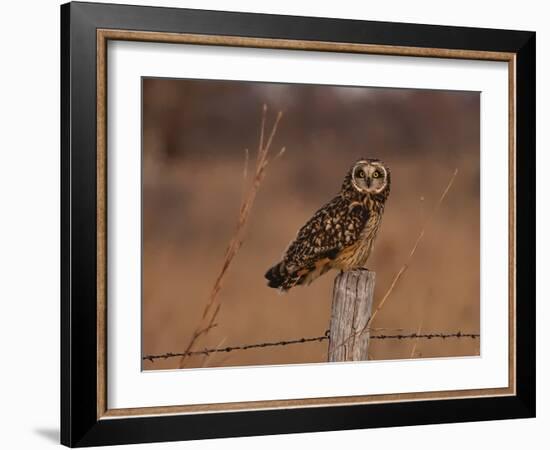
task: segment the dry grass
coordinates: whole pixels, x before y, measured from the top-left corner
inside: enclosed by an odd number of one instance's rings
[[[395,276],[391,284],[365,326],[359,333],[361,335],[369,329],[370,325],[393,291],[397,283],[409,267],[411,261],[420,243],[425,235],[426,230],[432,221],[452,186],[458,173],[458,169],[455,170],[442,194],[433,209],[432,212],[426,221],[419,234],[409,254],[407,259]]]
[[[413,348],[412,346],[410,357],[411,359],[415,357],[417,347],[419,340],[418,336],[414,341]],[[420,335],[422,328],[422,321],[421,321],[418,328],[416,332],[417,335]]]
[[[159,200],[147,193],[149,219],[157,219],[158,224],[146,223],[144,259],[144,354],[182,352],[201,318],[235,227],[242,194],[243,152],[240,158],[229,165],[220,163],[213,167],[206,161],[191,162],[168,167],[163,178],[165,185],[159,188]],[[245,241],[229,270],[219,297],[223,305],[216,320],[220,325],[201,337],[195,349],[217,347],[226,336],[225,346],[322,334],[330,319],[330,293],[336,272],[330,272],[306,288],[297,288],[282,297],[277,291],[266,287],[262,274],[278,258],[297,228],[337,187],[343,171],[351,157],[335,154],[332,161],[324,163],[320,178],[326,180],[326,187],[316,187],[315,197],[300,198],[290,180],[290,170],[297,166],[310,167],[311,160],[294,148],[281,160],[269,166],[248,222]],[[460,171],[446,199],[419,245],[409,268],[399,281],[370,328],[370,332],[401,329],[414,333],[422,321],[424,330],[479,330],[478,227],[474,195],[469,188],[473,176],[468,162],[458,165]],[[454,168],[422,165],[393,162],[391,166],[399,182],[384,217],[384,223],[368,268],[377,272],[376,298],[381,300],[402,265]],[[313,343],[307,345],[221,354],[208,361],[209,367],[273,364],[313,363],[326,361],[327,343]],[[477,355],[478,342],[463,340],[420,340],[415,351],[425,357]],[[372,359],[410,358],[412,341],[371,341]],[[179,357],[171,360],[144,363],[145,370],[178,368]],[[286,114],[273,143],[272,155],[282,144],[286,123]],[[187,358],[186,367],[202,367],[204,356]],[[435,175],[413,193],[407,186],[423,184],[426,170]],[[253,150],[250,154],[250,183],[256,157]],[[176,204],[164,203],[163,198],[179,199]],[[339,170],[331,169],[339,159]],[[418,198],[425,195],[426,205]]]
[[[259,142],[254,173],[251,181],[248,180],[249,152],[245,148],[245,161],[243,173],[243,191],[237,224],[233,235],[228,244],[220,270],[216,278],[205,306],[199,323],[193,332],[192,336],[183,353],[187,353],[193,351],[201,338],[218,325],[216,321],[220,311],[221,303],[219,295],[230,267],[243,243],[246,226],[260,186],[266,174],[266,169],[270,161],[269,157],[270,149],[283,113],[279,111],[268,137],[267,142],[264,142],[267,111],[266,104],[263,107]],[[185,368],[187,356],[182,356],[179,362],[179,368]],[[280,157],[285,151],[284,146],[274,158]]]

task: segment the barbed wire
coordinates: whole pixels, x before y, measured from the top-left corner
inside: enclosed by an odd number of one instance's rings
[[[305,337],[289,340],[284,340],[272,342],[266,342],[223,347],[224,348],[207,348],[200,350],[177,353],[167,352],[169,353],[148,355],[142,357],[143,360],[147,360],[153,363],[156,359],[164,359],[187,356],[200,356],[198,355],[208,356],[213,353],[228,353],[234,351],[280,346],[317,342],[321,342],[330,339],[330,330],[326,330],[323,336],[309,337]],[[463,333],[459,331],[450,333],[440,332],[397,334],[379,334],[371,335],[369,339],[377,339],[381,340],[390,339],[400,340],[411,339],[440,339],[465,338],[478,339],[481,334],[469,333]]]

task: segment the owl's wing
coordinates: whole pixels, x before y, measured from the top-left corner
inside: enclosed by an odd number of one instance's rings
[[[296,238],[289,246],[284,257],[284,263],[288,272],[294,272],[314,266],[316,262],[326,258],[333,259],[345,248],[357,242],[368,218],[368,211],[359,203],[350,203],[339,196],[334,199],[319,210],[314,215],[299,231]]]

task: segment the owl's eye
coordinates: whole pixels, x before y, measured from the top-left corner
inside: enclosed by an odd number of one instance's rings
[[[380,173],[379,171],[375,171],[372,176],[374,177],[372,178],[378,178],[380,177]]]
[[[365,176],[365,172],[363,170],[359,170],[356,174],[357,177],[360,178],[364,178]]]

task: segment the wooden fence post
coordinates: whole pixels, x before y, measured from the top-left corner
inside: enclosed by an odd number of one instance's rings
[[[352,271],[342,272],[336,277],[334,282],[328,360],[329,362],[358,361],[368,359],[368,352],[369,332],[359,333],[366,325],[371,317],[375,282],[375,273],[365,269],[357,269]]]

